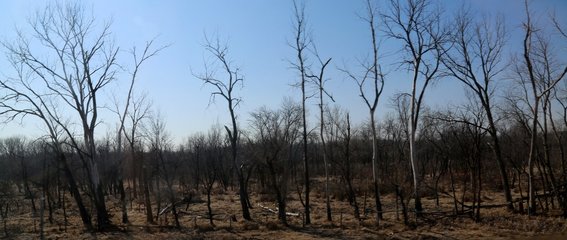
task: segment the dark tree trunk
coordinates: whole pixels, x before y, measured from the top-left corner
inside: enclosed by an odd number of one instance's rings
[[[213,218],[213,214],[211,204],[211,196],[213,184],[208,184],[210,185],[206,186],[207,194],[207,206],[209,218],[209,222],[211,226],[214,226]]]
[[[408,226],[409,224],[408,214],[407,209],[404,198],[403,193],[399,186],[397,185],[395,186],[396,190],[396,194],[400,201],[402,208],[403,220],[405,225]]]
[[[124,185],[122,177],[121,176],[118,182],[118,188],[120,195],[120,199],[122,215],[122,223],[126,224],[130,221],[128,219],[127,208],[126,194],[125,192]]]
[[[251,216],[250,215],[248,204],[248,195],[246,189],[246,184],[242,175],[240,172],[238,177],[239,179],[239,198],[241,206],[243,213],[243,218],[247,220],[252,220]]]
[[[277,194],[278,210],[278,217],[280,220],[280,222],[286,226],[288,225],[287,221],[286,208],[286,202],[283,195],[278,191],[277,192],[276,196]]]
[[[502,156],[501,147],[493,117],[491,111],[490,106],[484,108],[487,114],[489,125],[489,133],[492,139],[493,145],[492,149],[495,155],[497,162],[501,178],[503,189],[504,192],[508,210],[513,211],[514,209],[508,175],[506,170],[507,168]]]
[[[143,166],[141,171],[143,188],[144,194],[144,198],[146,213],[146,223],[150,224],[154,224],[151,201],[150,197],[149,184],[150,184],[148,179],[147,174],[145,171],[145,167]],[[143,162],[142,165],[144,164]]]
[[[77,205],[83,224],[87,231],[92,231],[93,229],[90,215],[86,209],[79,191],[78,187],[71,171],[68,166],[66,157],[63,153],[59,153],[59,160],[62,165],[64,173],[67,179],[69,185],[69,189]]]
[[[96,193],[95,198],[96,200],[94,201],[96,209],[97,217],[97,221],[98,229],[100,230],[104,230],[109,227],[111,223],[109,217],[106,207],[104,193],[103,189],[103,185],[99,183],[96,188]]]

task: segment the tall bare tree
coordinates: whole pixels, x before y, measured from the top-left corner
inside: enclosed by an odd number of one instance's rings
[[[240,131],[237,122],[237,116],[235,110],[243,99],[237,96],[235,90],[242,86],[243,78],[239,71],[239,67],[234,67],[228,55],[228,48],[227,44],[222,44],[219,38],[210,39],[205,35],[205,42],[204,47],[220,65],[225,75],[225,79],[221,79],[216,76],[214,71],[205,66],[205,74],[195,76],[206,85],[210,86],[214,89],[211,95],[213,102],[215,97],[219,96],[226,101],[231,119],[231,126],[225,126],[231,146],[231,154],[233,167],[237,174],[239,185],[239,193],[242,210],[243,218],[247,220],[251,220],[249,208],[248,195],[245,173],[246,164],[242,159],[238,158],[238,146],[240,138]]]
[[[294,39],[290,46],[295,50],[297,58],[295,62],[292,63],[293,68],[297,70],[300,76],[300,80],[299,84],[301,91],[302,117],[303,131],[302,135],[303,147],[304,180],[305,190],[304,204],[305,222],[306,226],[311,223],[310,210],[310,179],[308,155],[308,135],[306,115],[306,102],[309,96],[307,94],[308,69],[306,51],[311,44],[311,40],[307,30],[307,24],[305,16],[305,5],[298,5],[297,1],[294,0],[293,4],[294,8],[294,23],[293,27],[294,33]]]
[[[495,82],[499,80],[499,76],[505,69],[506,65],[502,63],[502,57],[507,38],[507,34],[504,25],[504,20],[500,17],[493,19],[486,17],[481,20],[477,20],[468,10],[461,9],[455,19],[455,30],[452,34],[451,41],[453,48],[449,50],[443,59],[443,63],[448,71],[449,75],[453,77],[464,84],[465,88],[471,91],[475,97],[474,99],[480,103],[487,117],[488,131],[493,143],[491,147],[499,167],[504,194],[508,205],[508,210],[513,210],[512,197],[508,177],[506,163],[503,158],[497,128],[497,120],[494,114],[494,95],[496,91],[496,87]]]
[[[443,54],[442,44],[447,40],[448,32],[441,22],[442,11],[429,0],[408,0],[404,1],[396,0],[391,0],[389,10],[383,14],[385,21],[385,32],[388,37],[400,42],[402,47],[400,51],[402,55],[400,62],[402,66],[406,66],[411,75],[410,79],[412,83],[410,107],[410,116],[408,124],[410,155],[410,162],[412,169],[416,215],[420,216],[423,209],[420,196],[420,171],[416,153],[416,136],[420,113],[426,91],[432,82],[439,76],[441,63],[441,57]]]
[[[378,139],[376,126],[375,113],[384,88],[385,79],[379,63],[379,52],[377,35],[376,30],[377,10],[370,0],[366,0],[366,15],[362,18],[368,25],[370,31],[371,41],[371,48],[372,52],[370,60],[361,63],[362,74],[355,74],[346,70],[341,70],[344,72],[357,84],[359,91],[359,95],[369,110],[370,120],[370,126],[372,137],[372,165],[373,183],[376,211],[377,224],[383,218],[382,213],[382,204],[380,198],[380,192],[378,184],[378,177],[377,167],[379,155],[378,148]],[[370,90],[366,89],[370,86]]]

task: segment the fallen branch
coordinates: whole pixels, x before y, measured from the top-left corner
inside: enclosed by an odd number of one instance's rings
[[[271,212],[275,214],[278,214],[279,208],[276,208],[276,210],[272,209],[269,208],[264,206],[259,203],[257,205],[263,209],[269,212]],[[296,213],[286,212],[286,215],[289,216],[299,216],[299,213]]]
[[[172,207],[171,204],[169,204],[161,210],[158,214],[160,216],[170,211],[171,211]],[[185,198],[175,203],[175,205],[176,207],[180,205],[189,203],[191,202],[191,198]],[[178,211],[180,211],[179,209]]]

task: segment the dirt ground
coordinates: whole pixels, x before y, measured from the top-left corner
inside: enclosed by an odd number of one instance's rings
[[[302,216],[289,216],[290,226],[284,226],[278,223],[276,215],[265,208],[276,209],[275,204],[262,195],[252,194],[254,208],[250,210],[254,221],[245,221],[239,216],[240,210],[237,193],[230,191],[222,193],[218,193],[213,196],[214,227],[208,223],[206,202],[202,201],[180,206],[181,229],[172,228],[174,224],[171,214],[162,214],[156,225],[146,225],[145,220],[144,209],[134,201],[129,209],[130,224],[121,224],[118,200],[112,197],[107,200],[113,223],[117,225],[117,230],[111,232],[95,233],[83,232],[77,211],[70,200],[67,205],[68,225],[65,230],[62,211],[56,210],[53,223],[45,222],[45,239],[292,239],[296,240],[309,239],[567,239],[567,220],[556,216],[543,216],[529,217],[525,215],[509,213],[503,208],[481,209],[481,222],[475,222],[467,216],[450,217],[440,216],[430,221],[419,221],[416,228],[405,226],[395,210],[395,196],[391,194],[384,195],[382,200],[385,212],[384,219],[377,225],[372,210],[374,201],[368,197],[366,201],[366,218],[361,222],[354,220],[352,207],[345,201],[332,198],[333,222],[326,221],[324,199],[322,194],[312,193],[312,224],[306,227],[302,226]],[[32,216],[28,208],[9,217],[6,226],[9,236],[5,239],[38,239],[40,226],[39,216]],[[435,198],[427,197],[423,199],[426,211],[451,211],[452,203],[449,197],[443,196],[439,209],[435,205]],[[288,212],[301,213],[303,208],[296,194],[290,194]],[[484,204],[502,203],[500,194],[494,193],[483,196]],[[364,198],[360,197],[360,207],[365,207]],[[236,222],[231,219],[234,214]]]

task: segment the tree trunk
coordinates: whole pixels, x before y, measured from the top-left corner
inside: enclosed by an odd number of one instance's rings
[[[278,217],[283,225],[287,226],[288,225],[287,221],[286,208],[286,202],[281,193],[278,190],[277,194],[278,210]]]
[[[239,198],[242,210],[244,220],[252,220],[249,210],[248,195],[245,179],[243,175],[243,164],[237,164],[238,156],[238,141],[239,139],[238,126],[237,126],[233,103],[233,99],[231,97],[232,91],[231,89],[228,93],[230,97],[227,99],[229,111],[231,118],[232,128],[232,132],[229,128],[225,126],[225,128],[229,136],[230,141],[231,145],[231,154],[233,166],[237,174],[239,185]]]
[[[352,184],[352,180],[348,179],[347,181],[348,191],[349,201],[351,205],[352,206],[353,206],[355,220],[356,219],[360,221],[360,212],[358,204],[356,198],[356,194],[353,188]]]
[[[243,218],[247,220],[252,220],[249,210],[247,199],[247,193],[244,178],[243,178],[241,170],[237,170],[241,172],[238,174],[239,188],[239,198],[242,210],[243,210]]]
[[[490,127],[491,131],[489,132],[493,142],[493,146],[492,148],[496,158],[501,178],[503,189],[504,192],[508,210],[514,210],[513,201],[512,197],[511,192],[508,175],[506,169],[506,165],[504,161],[502,156],[501,149],[499,141],[494,124],[492,122]]]
[[[377,171],[378,159],[378,142],[375,123],[374,110],[370,110],[370,115],[372,135],[372,140],[373,150],[372,161],[373,183],[375,201],[376,209],[376,220],[378,225],[381,219],[383,219],[382,208],[380,197],[380,193],[378,183],[378,175]]]
[[[411,131],[409,144],[410,148],[410,158],[412,170],[413,180],[413,189],[415,201],[415,212],[417,217],[420,217],[423,210],[419,190],[419,185],[417,165],[416,161],[415,144],[415,132],[413,129],[413,125]]]
[[[323,152],[323,157],[325,177],[325,190],[326,204],[326,208],[327,220],[331,222],[332,222],[332,211],[330,203],[329,184],[329,176],[328,169],[327,156],[326,146],[323,135],[321,135],[322,144]],[[320,121],[322,121],[321,126],[323,126],[323,120]],[[321,112],[321,120],[323,115]],[[323,130],[321,130],[321,134],[323,134]]]
[[[161,196],[161,192],[159,180],[159,174],[155,177],[156,191],[155,190],[156,198],[156,211],[158,211],[161,209],[161,203],[162,201]],[[159,212],[155,216],[155,220],[158,224],[160,223],[159,218],[160,217]],[[158,168],[159,170],[159,167]],[[151,182],[150,183],[151,185]]]
[[[284,175],[283,178],[284,180],[278,185],[276,174],[278,174],[274,168],[272,160],[267,157],[266,162],[270,175],[270,180],[271,184],[270,184],[273,189],[275,194],[276,194],[276,198],[278,206],[278,218],[282,224],[286,226],[288,225],[287,221],[286,210],[286,201],[285,190],[283,189],[287,183],[284,179],[288,179]],[[278,151],[274,153],[274,159],[277,159]],[[283,174],[285,175],[285,171]]]
[[[120,195],[120,199],[122,215],[122,223],[126,224],[127,223],[130,221],[128,220],[127,207],[126,194],[125,192],[124,185],[122,177],[120,177],[118,182],[118,186]]]
[[[45,195],[43,192],[40,201],[40,237],[41,240],[45,239],[44,230],[44,219],[45,201]]]
[[[153,216],[152,211],[152,206],[150,198],[149,184],[150,184],[148,179],[147,174],[145,171],[145,166],[143,162],[142,163],[142,171],[141,169],[142,180],[144,195],[144,203],[146,211],[146,223],[149,224],[154,224]]]
[[[303,130],[302,134],[303,148],[303,154],[304,174],[304,178],[305,192],[304,201],[305,225],[311,224],[310,211],[310,201],[309,197],[310,193],[310,177],[309,172],[308,149],[307,131],[306,114],[306,98],[305,79],[303,79],[301,83],[302,97],[302,126]],[[302,71],[303,76],[305,71]]]
[[[211,204],[211,200],[212,184],[210,184],[206,187],[207,193],[207,206],[209,218],[210,225],[213,226],[214,226],[213,218],[213,214]]]
[[[405,225],[407,226],[409,225],[409,221],[408,217],[407,210],[404,198],[403,193],[399,186],[397,185],[395,186],[396,190],[396,194],[398,198],[399,197],[402,208],[403,220]]]
[[[535,194],[535,190],[533,184],[533,179],[534,175],[533,166],[535,158],[536,151],[537,135],[538,109],[539,99],[536,92],[535,88],[535,84],[536,83],[532,82],[533,86],[533,90],[535,95],[535,102],[532,111],[534,116],[533,117],[531,126],[531,130],[530,149],[528,159],[528,215],[531,216],[535,215],[537,210],[536,207]]]
[[[506,165],[502,156],[502,152],[498,135],[494,118],[493,116],[488,92],[484,92],[484,97],[478,96],[485,100],[481,102],[483,102],[483,107],[487,115],[488,122],[489,126],[489,133],[493,143],[492,149],[496,159],[500,174],[504,193],[507,205],[508,210],[513,211],[514,209],[508,175],[506,169],[507,169]]]
[[[418,73],[420,61],[416,61],[414,71],[412,90],[410,106],[410,116],[408,124],[410,156],[410,162],[412,171],[414,192],[413,190],[415,202],[415,211],[416,217],[420,217],[423,210],[419,191],[420,189],[419,171],[418,169],[415,143],[416,133],[418,118],[420,107],[416,102],[417,80],[419,72]]]
[[[62,165],[64,173],[67,179],[69,185],[69,189],[77,205],[83,224],[87,231],[92,231],[93,229],[90,215],[84,206],[83,201],[78,188],[75,180],[71,171],[68,166],[66,157],[63,153],[59,153],[59,160]]]
[[[354,210],[354,215],[356,219],[360,221],[360,212],[356,197],[356,193],[354,190],[352,182],[351,162],[350,153],[351,133],[350,118],[347,112],[346,121],[346,127],[347,129],[345,139],[345,173],[344,173],[347,185],[348,190],[349,202],[353,206]]]
[[[100,230],[104,230],[109,227],[111,223],[109,217],[106,207],[104,194],[103,190],[103,186],[100,181],[96,184],[95,190],[96,188],[96,194],[95,196],[96,200],[94,201],[96,209],[97,217],[97,221],[98,229]]]

